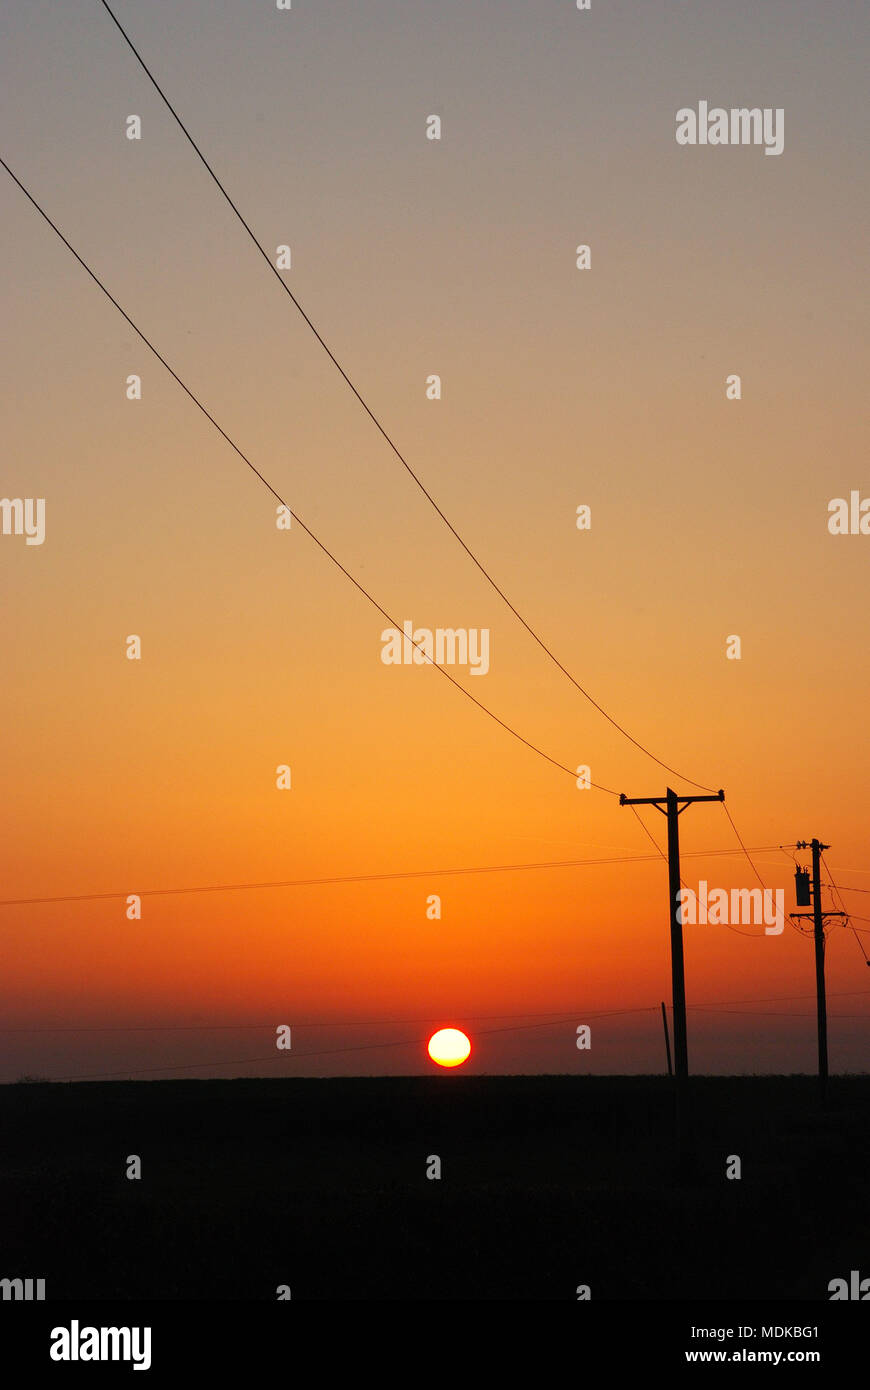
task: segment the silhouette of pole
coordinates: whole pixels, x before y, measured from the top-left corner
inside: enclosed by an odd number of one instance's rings
[[[692,1167],[690,1148],[690,1127],[688,1111],[688,1068],[686,1006],[683,945],[680,899],[681,884],[678,817],[687,806],[695,802],[725,801],[724,791],[720,789],[718,794],[680,797],[668,787],[665,797],[628,799],[623,793],[619,799],[620,805],[651,805],[667,816],[668,830],[669,921],[670,927],[674,1050],[676,1139],[680,1168],[685,1176]]]
[[[672,1077],[673,1073],[671,1055],[671,1051],[665,1001],[661,1001],[661,1006],[666,1049],[668,1075]]]
[[[666,799],[670,904],[670,924],[675,1072],[680,1081],[684,1082],[688,1075],[687,1032],[683,939],[679,905],[681,884],[679,842],[679,807],[676,794],[668,788]]]
[[[814,940],[817,998],[817,1011],[819,1074],[821,1098],[825,1099],[827,1087],[828,1069],[826,998],[824,960],[825,941],[821,906],[820,879],[820,867],[821,845],[815,838],[812,842],[814,898]]]
[[[810,848],[812,853],[812,907],[817,1003],[818,1058],[820,1097],[823,1103],[826,1099],[828,1076],[827,1020],[826,1009],[824,916],[845,914],[823,914],[821,899],[821,855],[829,846],[814,838],[808,846],[806,842],[797,842],[796,848]],[[793,916],[804,916],[807,914],[793,914]]]
[[[678,817],[687,806],[696,802],[724,802],[725,796],[723,789],[714,795],[679,796],[668,787],[665,797],[628,799],[623,793],[619,799],[620,805],[651,805],[666,814],[668,825],[669,907],[671,952],[674,1049],[674,1067],[679,1091],[683,1091],[688,1075],[686,1007],[682,926],[680,918],[680,893],[681,883],[679,845]]]

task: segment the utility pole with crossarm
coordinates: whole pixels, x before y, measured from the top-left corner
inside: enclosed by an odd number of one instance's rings
[[[651,805],[667,816],[670,907],[669,913],[670,921],[675,1074],[679,1086],[685,1083],[688,1073],[685,987],[682,924],[680,913],[680,893],[681,885],[678,818],[688,805],[697,802],[724,802],[725,795],[722,789],[715,795],[679,796],[668,787],[666,797],[650,798],[628,798],[622,793],[619,799],[620,805]]]
[[[628,798],[622,793],[619,799],[620,805],[651,805],[666,815],[668,834],[669,900],[672,982],[672,999],[677,1132],[681,1160],[685,1161],[687,1154],[687,1093],[688,1072],[686,1006],[683,942],[680,903],[681,876],[680,867],[678,817],[692,802],[724,802],[725,795],[722,789],[715,795],[679,796],[668,787],[665,797],[643,798]]]

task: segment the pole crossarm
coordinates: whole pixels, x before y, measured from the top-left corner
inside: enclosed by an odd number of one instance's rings
[[[837,916],[846,918],[850,915],[846,912],[831,910],[823,910],[820,914],[822,918]],[[791,919],[800,918],[815,918],[815,912],[793,912],[788,914]]]
[[[721,789],[714,795],[691,795],[683,796],[639,798],[627,798],[624,793],[619,795],[619,802],[620,806],[650,805],[667,815],[667,805],[676,804],[678,808],[677,814],[682,814],[688,805],[698,802],[725,802],[725,791]]]

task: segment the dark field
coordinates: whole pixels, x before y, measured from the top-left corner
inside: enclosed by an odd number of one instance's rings
[[[590,1285],[592,1299],[827,1299],[830,1279],[870,1272],[870,1077],[834,1078],[824,1112],[808,1077],[698,1078],[691,1082],[696,1158],[690,1174],[677,1174],[673,1136],[673,1092],[667,1078],[475,1077],[440,1075],[425,1078],[197,1081],[8,1085],[0,1088],[0,1277],[45,1277],[47,1299],[275,1299],[277,1286],[289,1284],[295,1299],[575,1299],[578,1284]],[[127,1155],[142,1158],[142,1180],[126,1179]],[[742,1159],[742,1180],[725,1179],[728,1155]],[[442,1180],[426,1179],[427,1157],[439,1155]]]

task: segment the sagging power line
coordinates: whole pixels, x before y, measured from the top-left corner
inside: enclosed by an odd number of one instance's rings
[[[220,1067],[235,1067],[278,1063],[411,1046],[424,1047],[425,1039],[418,1036],[413,1038],[390,1039],[372,1043],[352,1044],[336,1047],[236,1059],[201,1060],[184,1064],[166,1064],[142,1068],[127,1068],[101,1073],[83,1073],[43,1079],[51,1083],[100,1080],[168,1072],[179,1072]],[[541,1022],[475,1030],[475,1037],[493,1036],[574,1024],[579,1012],[587,1019],[596,1020],[623,1016],[659,1013],[660,1004],[604,1011],[565,1011],[559,1016],[548,1015]],[[746,1016],[806,1018],[814,1015],[748,1010],[731,1011]],[[694,1012],[726,1013],[728,1009],[717,1005],[690,1006]],[[398,1025],[439,1021],[438,1019],[394,1020],[388,1022]],[[870,1023],[870,1015],[832,1015],[836,1018],[860,1019]],[[177,1031],[167,1028],[150,1030],[125,1028],[104,1031]],[[239,1025],[239,1032],[247,1028],[274,1027],[270,1025]],[[319,1025],[299,1023],[296,1027],[310,1027]],[[64,1031],[97,1031],[85,1029],[65,1029]],[[463,1019],[471,1019],[472,1015],[457,1015]],[[5,1029],[0,1032],[26,1031]],[[330,1026],[353,1026],[337,1023]]]
[[[590,859],[451,868],[334,876],[320,878],[161,888],[137,890],[136,897],[171,896],[200,893],[245,891],[259,889],[279,889],[407,880],[411,879],[586,867],[654,862],[658,855],[630,855]],[[0,899],[0,908],[92,901],[126,900],[131,889],[115,891]],[[690,851],[683,857],[735,857],[730,850]]]
[[[391,625],[398,630],[401,626],[362,585],[303,521],[227,433],[139,327],[68,240],[1,156],[0,164],[102,292],[119,312],[141,340],[238,456],[322,552]],[[552,765],[576,779],[577,772],[550,755],[526,738],[469,692],[448,670],[430,657],[423,646],[409,639],[416,650],[458,690],[479,709],[522,744]],[[618,795],[615,790],[589,780],[589,785],[614,797]]]
[[[549,646],[518,610],[450,520],[414,470],[345,370],[283,277],[198,145],[129,36],[106,0],[100,1],[198,158],[279,284],[291,301],[355,397],[397,458],[431,506],[494,591],[551,661],[589,703],[621,734],[655,763],[681,780],[709,792],[712,788],[682,774],[664,762],[611,716],[589,693],[555,655]]]
[[[133,1033],[254,1031],[274,1029],[274,1019],[251,1022],[184,1024],[146,1024],[42,1025],[31,1027],[0,1027],[0,1034]],[[468,1023],[493,1019],[540,1019],[556,1023],[575,1020],[579,1016],[599,1018],[612,1016],[656,1012],[656,1005],[590,1012],[580,1007],[535,1013],[518,1013],[504,1012],[484,1015],[462,1012],[456,1014],[455,1019]],[[816,996],[800,994],[749,999],[721,1001],[689,1006],[687,1011],[702,1012],[732,1012],[749,1016],[812,1018],[813,1014],[751,1009],[732,1009],[732,1006],[760,1003],[787,1002]],[[440,1014],[410,1018],[366,1019],[293,1019],[293,1028],[391,1027],[440,1022],[444,1016],[444,1010]],[[827,997],[853,998],[870,994],[868,990],[835,992]],[[831,1016],[836,1018],[870,1020],[870,1013]]]

